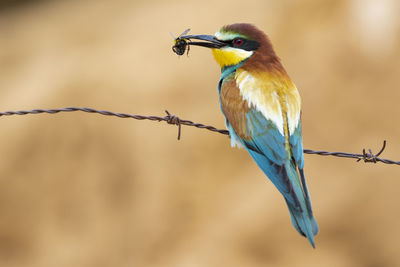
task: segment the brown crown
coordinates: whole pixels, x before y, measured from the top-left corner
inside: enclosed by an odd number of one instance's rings
[[[227,25],[222,28],[223,31],[229,32],[233,32],[238,33],[247,37],[252,40],[257,41],[260,45],[253,55],[242,67],[244,69],[252,70],[256,69],[260,70],[264,69],[269,70],[273,69],[285,72],[282,66],[278,57],[274,51],[272,44],[267,35],[252,24],[244,23],[237,23],[235,24]]]

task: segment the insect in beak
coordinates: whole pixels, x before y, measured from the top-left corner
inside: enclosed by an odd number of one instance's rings
[[[187,29],[180,35],[176,38],[174,37],[175,39],[174,44],[172,48],[173,52],[177,54],[178,55],[183,55],[187,48],[187,53],[188,55],[190,49],[190,45],[192,45],[201,46],[209,48],[220,48],[227,45],[225,42],[222,42],[216,39],[214,36],[210,35],[186,35],[190,30],[191,29]],[[192,41],[191,39],[201,40],[201,42],[197,41]],[[171,35],[173,36],[172,32]]]
[[[188,46],[188,41],[187,39],[183,39],[182,36],[186,35],[190,30],[191,29],[187,29],[183,32],[177,37],[175,37],[170,31],[170,33],[174,39],[174,44],[172,48],[173,52],[180,56],[184,54],[187,47],[187,56],[188,56],[190,48],[189,44]]]

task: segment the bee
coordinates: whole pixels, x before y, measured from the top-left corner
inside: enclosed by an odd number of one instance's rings
[[[186,29],[184,32],[177,37],[176,37],[171,33],[170,33],[175,40],[172,49],[173,52],[180,56],[184,54],[186,51],[187,48],[187,55],[189,54],[190,46],[187,39],[181,39],[181,36],[183,36],[187,34],[190,30],[191,29]]]
[[[188,55],[190,48],[189,43],[188,45],[187,40],[178,38],[178,39],[175,40],[175,43],[173,47],[172,48],[173,52],[180,56],[184,54],[187,47],[187,55]]]

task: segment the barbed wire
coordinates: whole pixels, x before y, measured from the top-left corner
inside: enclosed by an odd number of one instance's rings
[[[181,127],[182,125],[194,127],[220,133],[229,136],[229,131],[222,129],[218,129],[215,127],[193,122],[193,121],[181,119],[177,116],[170,114],[166,109],[165,111],[167,115],[163,117],[157,116],[134,115],[125,113],[118,113],[102,110],[97,110],[92,108],[82,107],[65,107],[67,108],[51,109],[40,109],[0,112],[0,116],[22,115],[47,113],[48,114],[55,114],[63,112],[73,112],[78,111],[90,113],[94,113],[107,116],[113,116],[121,118],[130,118],[138,120],[148,120],[161,122],[163,121],[169,124],[176,125],[178,126],[178,134],[177,139],[180,140],[181,136]],[[379,158],[386,147],[386,140],[384,140],[382,147],[377,154],[373,154],[371,149],[368,149],[368,153],[364,148],[361,154],[357,154],[344,152],[337,152],[319,151],[308,149],[304,149],[304,153],[309,154],[314,154],[324,156],[331,156],[357,159],[357,163],[362,160],[367,163],[374,163],[381,162],[387,164],[391,164],[400,165],[400,161],[394,161],[392,160]]]

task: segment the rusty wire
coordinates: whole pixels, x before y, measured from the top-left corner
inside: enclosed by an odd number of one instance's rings
[[[185,120],[181,119],[177,116],[170,114],[166,109],[165,111],[167,115],[163,117],[157,116],[134,115],[125,113],[118,113],[90,108],[82,107],[65,107],[67,108],[53,109],[36,109],[25,111],[26,110],[0,112],[0,116],[22,115],[47,113],[48,114],[56,114],[62,112],[69,112],[80,111],[90,113],[94,113],[107,116],[115,116],[121,118],[130,118],[140,120],[163,121],[169,124],[176,125],[178,126],[178,135],[177,139],[180,140],[181,134],[181,126],[184,125],[204,129],[226,135],[230,135],[227,130],[214,128],[215,127],[193,122],[189,120]],[[383,152],[386,147],[386,140],[384,140],[383,145],[379,152],[377,154],[373,154],[370,148],[367,153],[364,148],[361,154],[356,154],[343,152],[339,152],[317,151],[308,149],[304,149],[304,153],[309,154],[315,154],[323,156],[331,156],[356,159],[358,163],[361,160],[367,163],[374,163],[381,162],[387,164],[391,164],[400,165],[400,161],[395,161],[387,159],[383,159],[378,157]]]

